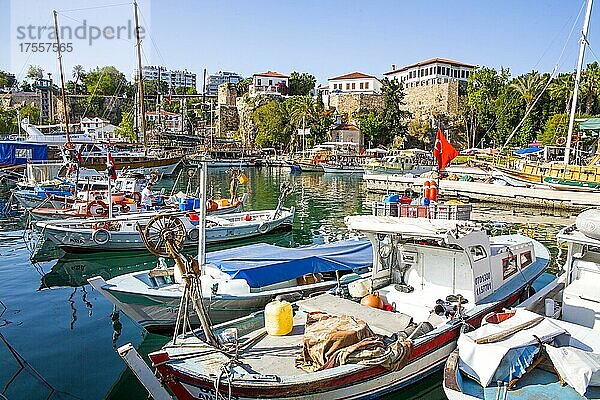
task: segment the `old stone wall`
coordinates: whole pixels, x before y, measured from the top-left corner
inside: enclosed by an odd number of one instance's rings
[[[240,120],[238,110],[235,105],[225,105],[219,104],[216,111],[217,125],[217,134],[220,136],[231,136],[237,132],[239,128],[239,124]]]
[[[217,100],[217,104],[219,105],[236,106],[237,90],[237,86],[232,83],[223,83],[218,86]]]
[[[347,115],[351,120],[352,116],[360,112],[379,111],[383,110],[383,96],[379,94],[351,93],[331,93],[329,96],[329,104],[330,108],[335,108],[340,115]]]
[[[412,87],[408,87],[404,88],[405,96],[406,109],[411,112],[414,118],[416,118],[424,115],[444,113],[447,114],[457,114],[459,107],[459,82],[456,80],[450,80],[447,82],[433,83]]]

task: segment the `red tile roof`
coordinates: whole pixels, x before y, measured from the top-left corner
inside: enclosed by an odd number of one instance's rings
[[[386,72],[382,75],[389,75],[395,73],[401,72],[412,68],[431,64],[439,62],[439,63],[443,63],[450,64],[454,66],[462,66],[474,69],[475,65],[468,64],[460,62],[447,59],[439,58],[433,58],[428,60],[405,66],[401,68]]]
[[[355,79],[376,78],[375,76],[369,75],[359,72],[355,72],[351,73],[332,78],[328,79],[331,81],[332,80],[353,79]]]
[[[321,86],[319,85],[317,89],[323,90],[328,89],[329,89],[329,85]]]
[[[289,76],[285,75],[275,72],[271,71],[268,71],[263,73],[254,74],[254,76],[277,77],[275,78],[289,78]]]

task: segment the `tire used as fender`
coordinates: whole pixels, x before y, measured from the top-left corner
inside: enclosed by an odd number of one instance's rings
[[[94,230],[91,237],[94,242],[99,245],[103,245],[109,242],[111,237],[111,236],[110,232],[106,229],[102,228],[100,229]]]
[[[265,222],[263,222],[258,226],[257,231],[262,234],[268,232],[269,228],[269,224]]]
[[[197,241],[199,238],[199,229],[197,228],[192,228],[188,233],[187,235],[189,240],[193,242]]]

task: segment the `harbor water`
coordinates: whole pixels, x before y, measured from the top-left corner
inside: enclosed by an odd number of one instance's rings
[[[125,316],[114,310],[111,304],[88,285],[86,279],[98,275],[108,278],[121,274],[154,267],[157,259],[148,252],[99,253],[90,255],[67,254],[40,240],[38,235],[25,229],[28,222],[27,215],[22,215],[12,219],[0,221],[0,356],[0,399],[148,399],[147,394],[116,353],[116,348],[130,341],[144,355],[161,347],[170,338],[147,333]],[[289,181],[295,189],[286,201],[286,206],[296,206],[296,217],[291,231],[276,232],[256,239],[208,247],[208,251],[259,241],[289,247],[334,241],[355,236],[344,227],[344,216],[371,213],[371,202],[379,199],[379,195],[366,194],[361,178],[353,175],[312,173],[292,174],[286,169],[248,169],[249,184],[239,188],[249,194],[247,210],[275,208],[281,183]],[[483,223],[495,234],[522,232],[545,243],[556,257],[558,252],[555,236],[559,229],[574,221],[574,216],[568,213],[549,215],[539,210],[502,208],[489,204],[475,204],[472,218]],[[389,394],[388,399],[444,399],[439,372],[399,393]],[[209,192],[215,195],[230,196],[226,170],[210,170],[209,175]],[[177,184],[184,190],[195,186],[197,177],[184,174]],[[163,180],[158,186],[170,192],[173,181]]]

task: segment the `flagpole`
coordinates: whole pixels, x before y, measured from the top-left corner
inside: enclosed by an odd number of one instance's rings
[[[112,185],[111,183],[112,177],[110,169],[110,152],[107,147],[107,165],[106,172],[107,170],[108,188],[108,214],[109,220],[112,220],[113,216],[112,197]]]

